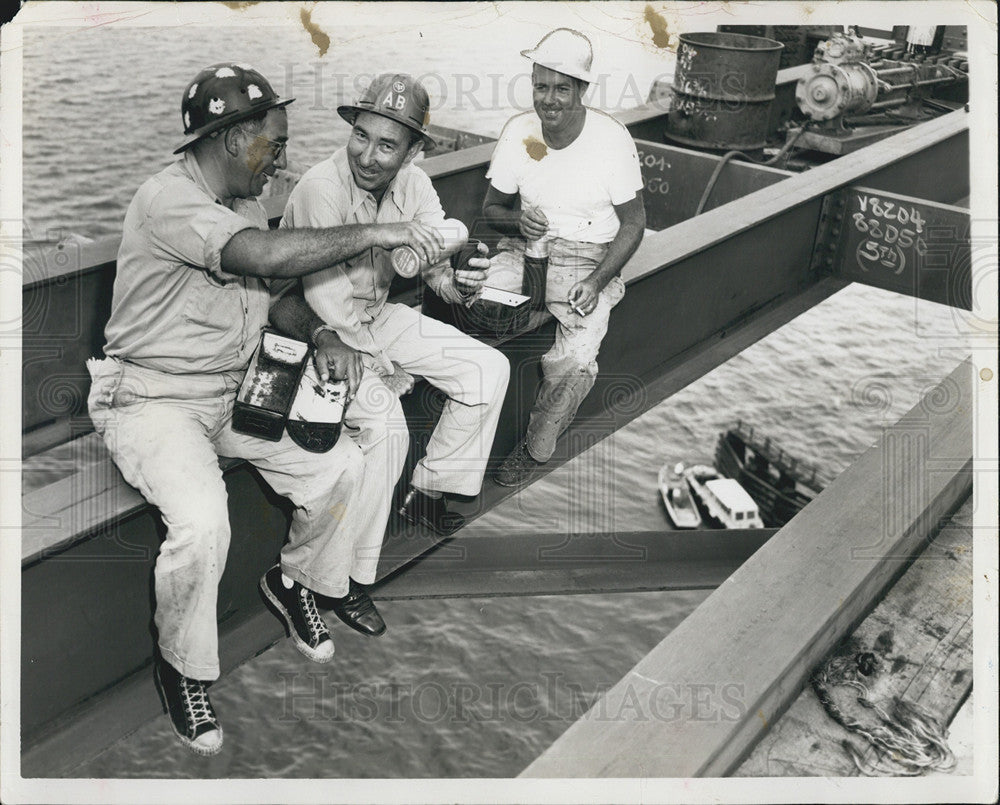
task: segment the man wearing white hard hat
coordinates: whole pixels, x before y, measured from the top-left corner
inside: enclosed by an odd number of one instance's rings
[[[463,515],[449,509],[444,494],[471,496],[479,494],[509,378],[509,363],[502,353],[446,324],[422,315],[407,305],[388,302],[390,282],[400,268],[392,251],[374,248],[303,280],[304,298],[331,328],[361,355],[364,369],[358,394],[345,412],[344,422],[367,455],[378,453],[393,471],[365,479],[366,493],[381,512],[381,520],[358,541],[377,560],[395,486],[403,467],[410,440],[399,399],[385,391],[407,392],[417,374],[448,395],[423,457],[417,462],[400,515],[446,536],[465,524]],[[416,221],[442,233],[441,250],[415,259],[426,285],[449,303],[471,303],[482,285],[490,264],[486,257],[472,258],[465,269],[453,270],[446,257],[466,244],[468,232],[459,222],[447,222],[438,195],[426,173],[413,162],[424,147],[435,144],[427,131],[430,98],[422,85],[407,74],[384,73],[376,78],[356,103],[338,107],[338,114],[353,127],[347,145],[306,172],[291,194],[282,219],[282,227],[323,227]]]
[[[597,353],[608,327],[611,310],[625,294],[620,272],[641,241],[645,226],[640,167],[634,142],[625,127],[611,116],[583,104],[583,95],[596,78],[592,72],[593,51],[589,39],[577,31],[560,27],[546,35],[535,48],[521,53],[532,62],[533,109],[510,118],[499,138],[487,176],[491,180],[483,206],[484,217],[494,229],[510,237],[500,240],[501,253],[492,260],[490,284],[498,284],[503,276],[521,271],[526,243],[536,255],[547,250],[548,263],[544,303],[558,322],[554,346],[542,358],[542,377],[525,436],[499,468],[494,480],[505,486],[519,486],[552,457],[558,437],[567,428],[598,377]]]

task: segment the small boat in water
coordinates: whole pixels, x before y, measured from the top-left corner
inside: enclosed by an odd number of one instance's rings
[[[769,437],[759,433],[752,427],[739,420],[736,425],[719,435],[715,455],[715,465],[721,474],[736,479],[757,503],[763,519],[769,526],[780,527],[787,523],[830,482],[822,469],[791,456]]]
[[[683,475],[706,521],[719,527],[733,529],[764,528],[756,502],[737,480],[722,477],[713,467],[705,465],[696,465],[683,470]]]
[[[658,485],[661,496],[668,515],[675,527],[679,529],[691,529],[703,526],[702,520],[683,474],[684,465],[679,463],[672,469],[669,464],[665,464],[660,470],[658,476]]]

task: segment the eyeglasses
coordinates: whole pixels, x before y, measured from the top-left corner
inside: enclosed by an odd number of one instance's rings
[[[258,135],[258,138],[264,140],[268,145],[273,160],[278,160],[285,151],[287,147],[287,141],[275,141]]]

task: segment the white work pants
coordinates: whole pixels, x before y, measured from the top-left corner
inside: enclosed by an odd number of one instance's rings
[[[409,373],[423,378],[447,395],[440,417],[432,433],[424,455],[415,468],[411,483],[420,489],[474,496],[480,492],[509,378],[509,362],[502,353],[451,326],[423,315],[405,304],[386,304],[375,319],[366,326],[376,347]],[[402,467],[407,447],[405,424],[398,399],[387,407],[383,393],[370,393],[379,381],[373,371],[366,370],[361,390],[345,414],[345,424],[375,434],[388,430],[389,453],[393,456],[385,465]],[[369,483],[375,468],[365,472],[365,493],[384,497],[386,518],[395,480],[390,473]]]
[[[342,437],[328,453],[313,453],[300,449],[286,434],[277,443],[234,432],[231,427],[232,409],[241,373],[171,375],[109,358],[93,366],[89,407],[93,422],[126,480],[159,509],[167,530],[154,570],[158,641],[163,657],[185,676],[209,681],[218,677],[217,594],[231,540],[226,489],[218,463],[218,455],[250,460],[276,492],[289,498],[295,506],[288,541],[281,552],[282,571],[312,591],[335,597],[347,595],[350,574],[363,584],[374,579],[374,564],[370,558],[356,558],[356,539],[376,512],[360,491],[364,460],[361,449],[350,439]]]

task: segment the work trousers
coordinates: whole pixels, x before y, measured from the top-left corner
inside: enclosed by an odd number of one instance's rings
[[[555,238],[549,241],[549,250],[545,302],[547,308],[557,321],[555,341],[541,361],[542,379],[529,419],[526,437],[527,450],[536,461],[544,462],[552,458],[558,438],[574,419],[581,403],[593,387],[598,374],[597,359],[601,343],[607,331],[611,311],[624,296],[625,286],[620,277],[613,277],[601,291],[595,309],[586,316],[575,313],[568,303],[568,293],[575,283],[589,276],[605,256],[609,244],[598,244]],[[488,283],[512,291],[519,271],[523,272],[523,240],[507,238],[500,242],[501,253],[493,260]]]
[[[154,568],[158,644],[164,659],[187,677],[211,681],[219,676],[217,621],[218,585],[225,566],[230,539],[226,489],[218,462],[218,455],[245,459],[253,463],[273,489],[294,503],[291,528],[280,558],[281,571],[312,591],[337,598],[347,594],[349,574],[366,583],[374,579],[374,560],[356,556],[356,538],[376,514],[360,492],[365,458],[356,442],[344,437],[327,453],[312,453],[299,448],[285,433],[278,443],[235,432],[231,426],[233,403],[243,372],[179,375],[164,373],[114,359],[90,362],[92,384],[89,402],[90,415],[123,476],[160,510],[167,532]]]
[[[424,378],[447,396],[439,419],[431,435],[425,453],[416,466],[410,483],[423,490],[474,496],[480,492],[510,374],[508,360],[502,353],[449,325],[423,315],[406,305],[387,303],[373,320],[365,325],[376,348],[410,374]],[[401,405],[393,395],[388,402],[380,381],[368,361],[359,393],[345,413],[345,424],[377,438],[384,433],[388,456],[384,466],[402,468],[409,442]],[[400,471],[389,472],[377,479],[366,469],[365,494],[383,501],[384,518],[388,517],[392,490]]]

